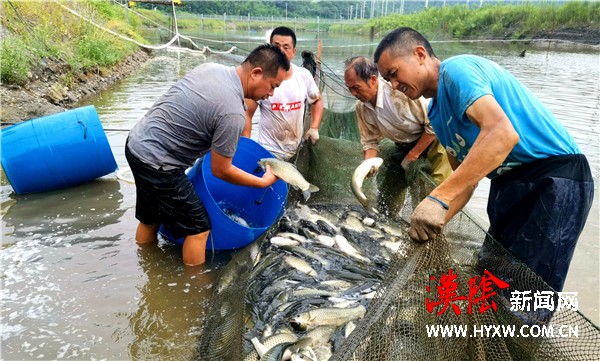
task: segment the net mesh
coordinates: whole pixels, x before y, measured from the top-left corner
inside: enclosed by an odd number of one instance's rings
[[[555,292],[540,278],[501,246],[465,211],[455,216],[437,239],[423,244],[412,243],[407,232],[410,216],[415,207],[433,189],[434,184],[428,175],[426,161],[415,164],[407,175],[397,170],[402,156],[391,142],[383,142],[380,153],[385,161],[375,181],[365,182],[363,190],[369,199],[379,199],[378,207],[382,212],[372,216],[379,222],[389,221],[400,226],[401,233],[384,232],[384,237],[402,242],[402,247],[387,260],[385,267],[369,271],[380,273],[374,298],[364,303],[368,310],[348,337],[339,337],[339,331],[330,336],[331,353],[316,359],[347,360],[600,360],[600,329],[578,311],[568,308],[552,311],[543,308],[536,311],[511,310],[511,290],[551,292],[554,304],[558,302]],[[301,219],[288,216],[287,209],[285,216],[258,240],[235,254],[231,262],[222,270],[205,317],[198,350],[198,358],[202,360],[259,360],[258,356],[250,341],[269,326],[284,325],[288,319],[273,311],[280,301],[265,289],[265,284],[275,287],[279,279],[273,275],[289,275],[290,271],[280,267],[279,255],[269,252],[269,239],[279,232],[294,232],[302,234]],[[305,143],[294,162],[307,180],[321,188],[308,201],[320,213],[344,213],[333,221],[341,222],[350,210],[366,215],[349,188],[352,172],[363,158],[353,109],[355,102],[349,95],[335,77],[321,75],[320,82],[325,99],[330,103],[325,112],[320,131],[321,139],[314,145]],[[425,299],[438,300],[436,292],[440,279],[451,272],[455,277],[456,295],[468,297],[476,281],[481,281],[485,271],[508,284],[508,289],[494,288],[496,294],[481,302],[461,302],[449,303],[443,313],[440,305],[428,310]],[[458,337],[434,337],[426,332],[430,326],[464,327],[469,333]],[[287,208],[294,208],[299,198],[299,193],[291,190]],[[303,308],[322,307],[325,300],[316,304],[313,298],[312,304],[303,303]],[[494,303],[497,308],[484,310],[479,307]],[[366,240],[367,247],[376,241],[372,236]],[[301,332],[295,335],[299,338],[307,335]],[[504,334],[512,329],[515,335]],[[331,256],[326,252],[321,252],[323,257]]]

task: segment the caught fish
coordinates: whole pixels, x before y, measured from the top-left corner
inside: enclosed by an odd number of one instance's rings
[[[294,342],[284,342],[277,345],[269,349],[260,359],[262,361],[279,361],[285,359],[289,359],[290,356],[285,356],[287,350],[290,354],[297,351],[300,349],[309,346],[313,340],[310,338],[304,338]]]
[[[294,233],[288,232],[281,232],[276,234],[276,236],[278,236],[292,239],[302,243],[306,242],[307,240],[306,238],[300,235]]]
[[[297,336],[291,333],[280,333],[271,336],[265,339],[264,343],[261,343],[255,336],[251,341],[259,357],[263,357],[265,353],[266,353],[271,349],[276,346],[283,343],[293,343],[298,340]]]
[[[298,246],[299,242],[295,240],[293,240],[289,238],[279,236],[275,236],[270,239],[270,243],[276,246]]]
[[[250,228],[250,226],[244,218],[243,220],[243,218],[232,211],[228,209],[223,209],[223,213],[229,218],[235,222],[245,227]]]
[[[261,158],[258,163],[265,170],[267,165],[269,165],[273,174],[287,183],[295,189],[301,189],[305,201],[309,199],[312,192],[313,193],[319,191],[319,188],[309,183],[292,163],[291,163],[274,158]]]
[[[340,235],[335,235],[334,239],[336,243],[342,252],[354,258],[362,261],[368,263],[370,262],[370,260],[360,254],[348,241],[345,237]]]
[[[334,238],[326,235],[317,235],[316,237],[317,241],[321,244],[329,247],[333,247],[335,245],[335,241]]]
[[[349,321],[361,318],[366,314],[366,307],[359,305],[353,308],[344,309],[334,308],[324,308],[316,309],[301,313],[291,319],[290,323],[294,329],[302,331],[321,325],[341,326],[342,325]]]
[[[343,298],[335,297],[329,297],[328,300],[332,302],[334,302],[333,303],[332,307],[337,308],[342,308],[342,309],[351,307],[352,306],[358,301],[354,300],[348,300]]]
[[[374,219],[369,217],[365,217],[362,222],[365,226],[369,227],[373,227],[375,225],[375,221]]]
[[[313,289],[308,288],[306,289],[298,289],[293,291],[292,293],[292,297],[297,298],[320,297],[334,297],[339,296],[340,292],[329,291],[325,290]]]
[[[352,284],[350,282],[342,280],[335,279],[331,279],[331,280],[322,281],[320,284],[330,287],[340,289],[345,289],[350,288]]]
[[[291,256],[285,256],[284,259],[285,263],[299,271],[308,275],[315,277],[317,276],[317,272],[305,261],[299,258]]]
[[[295,245],[290,246],[284,245],[282,248],[298,255],[299,255],[313,259],[317,261],[322,264],[325,268],[328,268],[330,264],[330,261],[311,251],[304,248],[298,247],[294,247]]]
[[[383,163],[383,159],[379,157],[374,157],[363,161],[354,171],[352,177],[351,184],[351,188],[354,194],[360,203],[362,205],[366,208],[368,205],[369,201],[365,195],[362,190],[363,181],[371,171],[378,169]]]
[[[335,332],[337,327],[331,326],[324,325],[326,326],[318,326],[312,329],[306,333],[306,337],[312,338],[313,342],[310,346],[314,348],[317,348],[321,346],[325,346],[329,344],[329,341]]]
[[[355,323],[351,321],[347,323],[344,330],[344,334],[345,338],[348,338],[350,334],[351,334],[356,327]]]

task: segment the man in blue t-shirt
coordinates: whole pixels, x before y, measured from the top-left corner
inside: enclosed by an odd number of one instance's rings
[[[429,42],[417,31],[404,27],[395,30],[382,39],[374,55],[380,74],[396,88],[413,100],[421,97],[432,98],[429,109],[429,119],[439,140],[446,149],[454,172],[416,207],[411,217],[410,235],[414,240],[423,242],[436,237],[447,222],[465,206],[480,180],[486,176],[492,180],[488,204],[491,235],[558,292],[562,289],[577,240],[585,224],[593,198],[593,182],[588,162],[564,127],[548,109],[522,84],[506,70],[490,60],[470,55],[454,56],[442,62],[435,55]]]

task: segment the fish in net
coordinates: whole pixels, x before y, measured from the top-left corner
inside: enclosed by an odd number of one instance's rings
[[[381,153],[385,161],[376,180],[366,181],[364,193],[385,211],[375,214],[360,207],[349,188],[353,169],[363,160],[353,109],[354,101],[337,96],[336,110],[326,109],[321,127],[321,139],[300,149],[295,163],[306,179],[321,189],[302,207],[297,205],[298,195],[292,192],[283,218],[258,240],[235,254],[231,262],[223,269],[204,319],[198,349],[198,358],[202,360],[260,360],[256,346],[291,345],[308,337],[308,351],[295,350],[296,360],[600,360],[600,329],[573,307],[528,309],[515,307],[512,291],[528,291],[549,296],[554,304],[560,303],[558,293],[501,246],[465,210],[454,217],[438,238],[423,244],[413,243],[408,236],[409,219],[414,207],[434,188],[426,162],[418,162],[405,174],[398,174],[398,156],[392,143],[382,143]],[[293,328],[292,320],[311,311],[321,310],[320,319],[330,318],[330,309],[343,301],[351,301],[342,308],[350,310],[343,324],[310,324],[304,329]],[[341,235],[372,263],[366,266],[363,260],[316,245]],[[438,292],[443,278],[452,280],[454,302],[442,302]],[[324,99],[333,99],[335,92],[343,92],[339,82],[326,85],[328,77],[321,77]],[[285,257],[300,257],[310,266],[314,274],[300,266],[289,268]],[[289,250],[297,247],[310,251],[333,264],[326,267],[318,260]],[[272,244],[275,237],[286,239],[299,242],[287,248]],[[326,281],[340,280],[347,282],[341,292]],[[487,297],[483,297],[484,280],[498,280],[488,289]],[[453,336],[432,333],[433,326],[438,330],[457,330]],[[366,226],[365,219],[373,219],[375,227]],[[358,305],[365,307],[366,312],[361,315]]]

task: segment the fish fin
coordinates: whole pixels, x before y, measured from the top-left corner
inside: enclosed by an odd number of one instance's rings
[[[261,357],[269,350],[262,344],[261,344],[259,340],[255,337],[251,339],[251,343],[252,343],[259,356]]]
[[[308,191],[309,190],[311,192],[315,192],[319,191],[319,188],[316,186],[312,184],[310,184],[309,187]]]
[[[310,198],[311,194],[311,192],[309,188],[308,190],[306,190],[302,192],[305,202]]]

